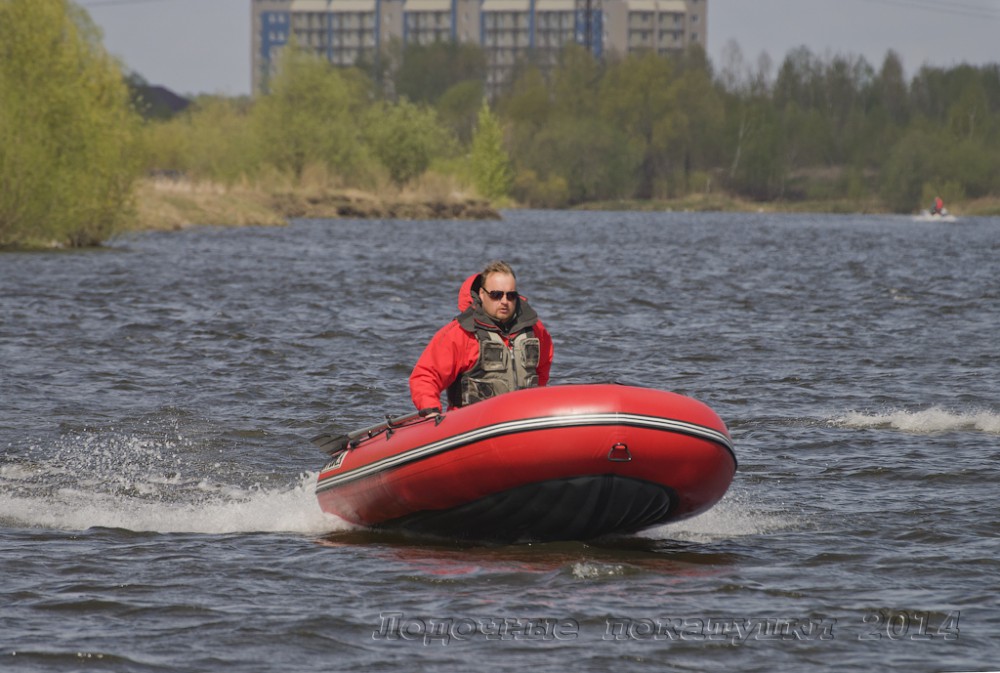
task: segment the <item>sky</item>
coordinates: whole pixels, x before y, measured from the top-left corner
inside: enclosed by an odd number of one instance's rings
[[[1000,0],[708,0],[708,55],[718,70],[726,63],[727,45],[738,44],[745,63],[753,66],[765,52],[773,62],[774,73],[788,52],[803,45],[819,57],[839,55],[862,56],[877,69],[890,48],[900,54],[907,76],[913,76],[922,65],[950,67],[964,63],[979,65],[1000,62]],[[213,94],[233,96],[251,93],[250,0],[76,0],[103,31],[105,48],[151,84],[162,85],[182,95]]]

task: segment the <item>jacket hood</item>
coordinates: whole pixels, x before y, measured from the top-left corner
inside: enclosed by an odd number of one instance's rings
[[[481,285],[481,274],[475,273],[467,278],[463,283],[459,291],[458,298],[458,309],[461,313],[474,304],[478,302],[478,291]]]

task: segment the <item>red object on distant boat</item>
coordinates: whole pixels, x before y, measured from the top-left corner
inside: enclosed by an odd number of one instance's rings
[[[729,431],[713,410],[697,400],[669,392],[615,384],[543,386],[510,393],[436,416],[408,415],[343,436],[320,435],[312,441],[329,452],[332,459],[320,472],[315,490],[321,509],[354,524],[443,537],[511,543],[537,541],[583,540],[611,534],[630,533],[700,514],[722,498],[732,481],[737,464]]]

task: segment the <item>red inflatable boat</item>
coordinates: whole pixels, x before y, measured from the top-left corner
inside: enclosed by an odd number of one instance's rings
[[[521,390],[435,416],[406,415],[344,436],[320,435],[312,441],[332,455],[317,479],[316,494],[322,510],[366,527],[397,529],[435,536],[503,542],[583,540],[614,533],[628,533],[697,515],[711,507],[723,496],[732,481],[737,464],[729,431],[716,414],[705,404],[679,394],[614,384],[539,387]]]

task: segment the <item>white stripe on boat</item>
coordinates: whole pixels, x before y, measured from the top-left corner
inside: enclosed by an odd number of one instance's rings
[[[641,427],[668,431],[702,438],[720,444],[736,457],[731,439],[724,433],[701,425],[659,417],[622,413],[596,413],[590,414],[543,417],[510,421],[475,429],[402,452],[339,474],[320,479],[316,488],[318,492],[393,468],[465,445],[507,434],[575,426],[618,425]]]

